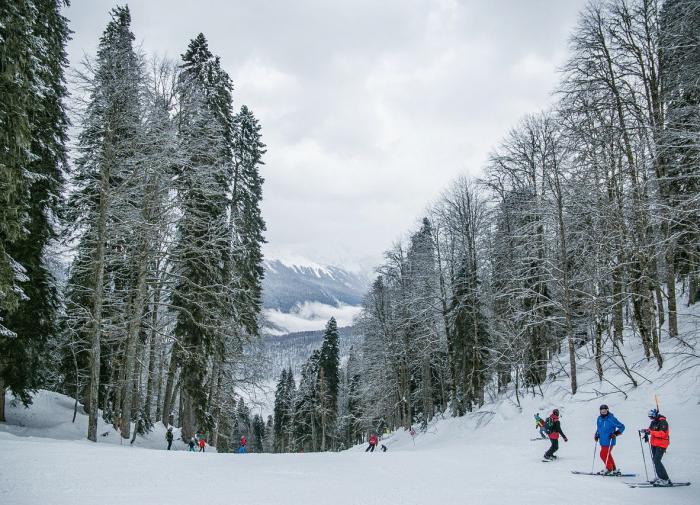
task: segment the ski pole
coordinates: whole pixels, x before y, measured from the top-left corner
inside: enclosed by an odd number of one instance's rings
[[[646,480],[649,481],[648,473],[647,468],[645,456],[645,453],[643,449],[642,438],[641,433],[642,435],[642,431],[640,431],[639,434],[640,448],[642,452],[644,465],[645,471]]]
[[[592,468],[591,473],[594,473],[594,469],[596,456],[597,450],[598,442],[596,439],[594,442],[594,447],[592,464]]]

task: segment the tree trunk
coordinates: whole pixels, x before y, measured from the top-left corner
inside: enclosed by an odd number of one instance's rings
[[[173,392],[175,375],[177,368],[177,343],[174,343],[172,348],[165,389],[162,416],[162,422],[167,427],[171,422],[171,418],[173,407]]]
[[[158,346],[156,326],[157,314],[157,303],[154,303],[152,311],[151,324],[148,352],[148,368],[147,375],[146,392],[144,400],[144,413],[150,424],[154,418],[152,415],[152,407],[155,385],[157,384],[156,375],[156,361],[159,355],[157,351]]]
[[[6,422],[5,411],[5,384],[4,379],[2,375],[2,371],[0,368],[0,422]]]
[[[213,400],[214,427],[212,431],[210,446],[216,447],[218,442],[221,411],[221,399],[220,401],[223,378],[220,367],[218,368],[216,379],[216,389]]]
[[[89,404],[89,417],[87,438],[96,443],[97,437],[99,388],[100,374],[102,315],[104,280],[105,258],[106,224],[109,205],[109,194],[110,174],[109,161],[111,157],[109,152],[105,156],[106,160],[101,170],[100,193],[97,227],[97,243],[94,260],[95,267],[94,290],[94,295],[92,311],[92,337],[90,359],[90,379],[88,392]],[[106,143],[108,152],[110,143],[108,138]]]
[[[155,422],[162,419],[163,397],[163,385],[162,383],[164,370],[163,369],[164,364],[165,360],[165,350],[163,345],[161,343],[158,361],[158,376],[156,388],[157,392],[156,405]]]
[[[668,295],[668,329],[670,337],[674,338],[678,338],[677,307],[676,300],[675,271],[674,246],[672,241],[666,246],[666,279]]]
[[[123,424],[122,437],[126,439],[130,438],[130,427],[132,416],[133,391],[136,378],[134,373],[136,357],[136,351],[139,335],[141,331],[145,300],[147,291],[146,279],[148,262],[147,245],[143,237],[140,245],[139,243],[138,260],[138,274],[134,299],[132,305],[131,316],[128,327],[128,337],[126,349],[125,386],[123,404],[123,412],[122,416],[125,421]]]
[[[595,329],[595,360],[597,373],[600,381],[603,377],[603,371],[601,358],[602,356],[602,334],[603,330],[601,322],[596,314]]]
[[[622,266],[618,263],[613,270],[613,323],[613,339],[618,342],[623,343],[624,339],[623,335],[624,321],[623,307],[624,303],[622,280]]]
[[[571,298],[569,282],[569,272],[567,246],[567,239],[563,214],[563,201],[560,182],[558,173],[554,173],[554,188],[556,192],[557,211],[560,237],[559,243],[560,247],[561,264],[560,269],[562,273],[562,277],[564,293],[565,330],[569,349],[571,389],[574,396],[577,391],[577,368],[575,346],[573,337],[572,310]]]

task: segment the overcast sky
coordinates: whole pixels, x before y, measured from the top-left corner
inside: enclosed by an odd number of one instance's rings
[[[290,259],[304,258],[318,262],[351,265],[376,263],[391,243],[415,226],[425,208],[458,174],[479,174],[490,150],[521,116],[545,108],[552,102],[551,93],[557,81],[557,69],[567,54],[567,39],[585,0],[475,0],[471,1],[429,0],[276,1],[266,0],[136,0],[130,2],[133,32],[145,51],[178,58],[192,38],[202,31],[234,81],[234,107],[246,104],[259,118],[267,147],[263,211],[268,226],[266,255]],[[68,49],[72,65],[85,54],[93,54],[114,2],[99,0],[72,0],[66,13],[74,33]]]

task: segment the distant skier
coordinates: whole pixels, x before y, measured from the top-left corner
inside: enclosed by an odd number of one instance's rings
[[[376,447],[378,443],[378,437],[374,434],[372,434],[369,439],[369,444],[365,452],[373,452]]]
[[[616,438],[624,432],[625,427],[609,410],[608,406],[604,404],[599,407],[600,414],[597,420],[597,430],[593,438],[601,445],[600,457],[607,467],[599,473],[603,475],[612,475],[616,476],[622,474],[616,466],[611,453],[613,448],[616,444]]]
[[[199,452],[205,452],[206,441],[204,436],[200,434],[198,438]]]
[[[172,427],[169,427],[166,433],[165,437],[168,444],[167,449],[167,450],[171,450],[171,448],[173,441],[173,436]]]
[[[195,452],[196,442],[194,437],[191,437],[188,443],[189,448],[188,451],[191,452]]]
[[[559,409],[553,409],[552,414],[550,415],[545,423],[546,428],[549,433],[549,438],[551,443],[550,447],[544,455],[544,459],[549,460],[556,459],[555,453],[559,447],[559,436],[561,435],[565,442],[568,442],[568,439],[561,428],[559,413]]]
[[[672,485],[664,466],[661,461],[664,454],[670,443],[669,432],[669,425],[665,416],[661,415],[657,409],[651,409],[648,414],[648,418],[652,420],[648,429],[639,430],[645,434],[645,442],[649,442],[651,447],[652,457],[657,477],[653,482],[659,486],[668,486]]]
[[[536,423],[536,429],[538,429],[540,434],[541,438],[546,439],[548,438],[547,435],[545,428],[545,422],[540,416],[538,412],[534,416]]]
[[[239,453],[241,453],[242,454],[246,452],[246,440],[245,436],[241,436],[240,443]]]

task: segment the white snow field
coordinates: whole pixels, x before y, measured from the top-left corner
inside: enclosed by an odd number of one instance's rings
[[[544,504],[579,505],[634,504],[699,505],[700,497],[700,361],[689,348],[664,338],[663,347],[668,361],[660,373],[653,362],[644,361],[637,339],[628,334],[624,351],[640,385],[633,389],[623,374],[610,371],[601,383],[593,372],[593,363],[581,358],[579,365],[580,391],[573,397],[567,392],[568,380],[561,371],[543,387],[543,395],[521,397],[519,408],[512,392],[486,404],[479,412],[463,417],[437,420],[413,439],[404,431],[384,439],[388,452],[365,453],[362,446],[339,453],[295,454],[245,454],[187,453],[179,440],[174,451],[166,451],[162,424],[146,438],[138,438],[134,446],[120,445],[117,434],[101,424],[99,433],[110,432],[96,444],[83,440],[87,419],[80,413],[75,425],[71,424],[73,400],[59,394],[39,391],[32,408],[8,407],[8,423],[0,426],[0,505],[46,504],[51,505],[115,504],[124,505],[203,505],[438,504],[519,505]],[[654,406],[654,395],[658,395],[662,412],[667,416],[671,427],[671,446],[663,461],[673,481],[693,481],[691,487],[632,489],[623,483],[646,480],[637,429],[648,426],[647,411]],[[571,474],[570,470],[600,470],[603,462],[593,457],[595,421],[600,403],[606,403],[627,428],[612,453],[622,471],[638,473],[636,477],[614,478]],[[540,462],[549,442],[529,440],[538,436],[532,415],[537,411],[544,417],[555,407],[561,409],[562,427],[570,442],[560,442],[559,460],[549,463]],[[682,338],[698,349],[700,319],[689,313],[682,318]],[[650,476],[653,471],[647,451],[646,460]]]

